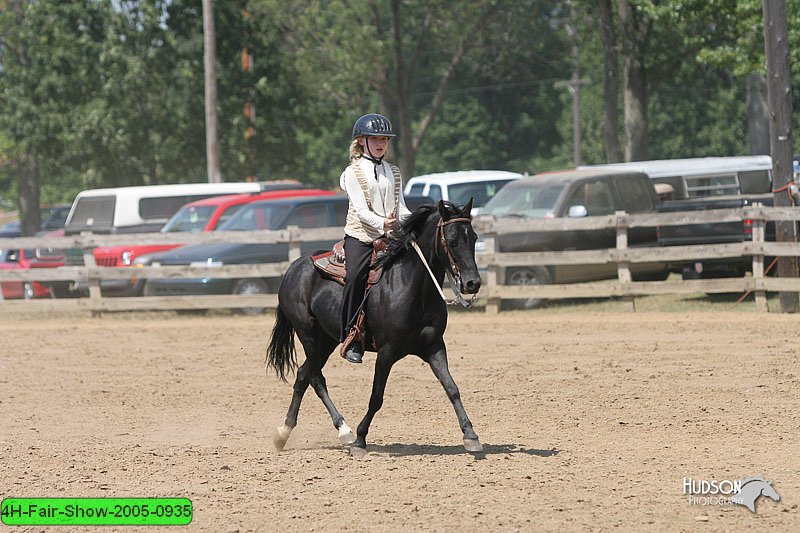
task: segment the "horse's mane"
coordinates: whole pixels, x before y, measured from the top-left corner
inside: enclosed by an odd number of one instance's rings
[[[387,268],[406,253],[410,249],[412,240],[414,241],[418,240],[424,228],[425,224],[432,215],[439,216],[438,211],[438,205],[427,204],[419,207],[408,217],[402,221],[399,229],[395,231],[394,238],[388,239],[387,248],[378,258],[377,265],[382,267]],[[453,217],[463,216],[461,212],[457,206],[451,202],[447,201],[443,201],[446,210]]]

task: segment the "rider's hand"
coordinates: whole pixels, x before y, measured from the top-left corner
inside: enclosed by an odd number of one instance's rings
[[[395,217],[389,217],[384,219],[384,230],[387,231],[393,231],[399,229],[399,224]]]

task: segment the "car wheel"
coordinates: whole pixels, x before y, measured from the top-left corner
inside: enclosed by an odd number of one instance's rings
[[[506,280],[506,285],[545,285],[551,283],[551,277],[546,267],[540,266],[532,266],[534,267],[513,268],[507,269]],[[503,300],[503,307],[507,309],[531,309],[541,307],[547,299],[541,298],[530,298],[519,300]]]
[[[26,301],[35,298],[35,290],[33,284],[30,282],[24,282],[23,287],[23,297]]]
[[[244,279],[235,281],[232,290],[232,294],[242,294],[246,295],[253,294],[269,294],[269,287],[265,281],[258,279]],[[236,308],[235,310],[236,314],[251,315],[263,314],[267,308],[259,307]]]

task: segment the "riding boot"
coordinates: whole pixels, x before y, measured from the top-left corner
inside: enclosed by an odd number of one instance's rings
[[[347,361],[353,363],[362,363],[363,353],[361,342],[356,340],[357,341],[353,341],[346,351],[344,356]]]

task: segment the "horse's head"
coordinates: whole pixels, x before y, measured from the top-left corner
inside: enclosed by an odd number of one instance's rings
[[[473,200],[472,199],[462,207],[440,201],[437,206],[441,218],[437,224],[436,241],[436,251],[439,258],[446,266],[453,278],[459,285],[459,292],[467,294],[476,294],[481,286],[481,279],[475,259],[475,244],[477,240],[477,236],[472,226],[471,212]]]

